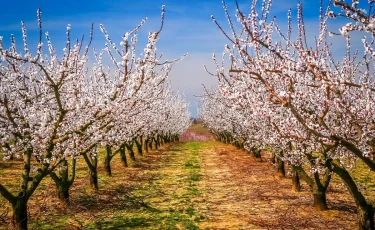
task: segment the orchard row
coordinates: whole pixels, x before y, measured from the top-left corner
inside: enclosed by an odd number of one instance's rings
[[[279,21],[271,14],[272,0],[264,0],[259,4],[254,0],[250,8],[250,12],[245,14],[237,3],[236,15],[232,17],[227,5],[223,1],[224,11],[228,20],[228,30],[213,17],[211,17],[228,41],[220,60],[214,53],[213,58],[217,66],[216,72],[210,73],[218,78],[219,90],[206,90],[200,109],[200,117],[204,123],[218,139],[245,148],[259,158],[261,153],[267,151],[277,163],[280,176],[285,173],[284,162],[292,166],[294,190],[299,191],[299,177],[310,186],[314,199],[314,207],[318,210],[327,210],[326,192],[333,173],[339,177],[348,189],[357,206],[359,229],[374,229],[374,215],[372,205],[368,202],[349,171],[358,161],[362,161],[370,171],[375,171],[375,162],[373,156],[375,152],[375,109],[374,58],[375,26],[374,1],[361,2],[354,0],[349,3],[342,0],[328,1],[321,1],[320,9],[316,10],[320,20],[316,22],[318,30],[314,37],[314,27],[306,23],[301,2],[297,7],[296,20],[290,9],[287,14],[287,21]],[[335,43],[342,43],[343,57],[334,47]],[[352,44],[363,46],[360,50],[352,49]],[[338,31],[332,26],[343,23]]]
[[[140,53],[137,49],[138,33],[146,19],[131,31],[125,33],[117,45],[110,37],[104,26],[99,26],[106,39],[106,45],[98,50],[91,48],[94,27],[93,25],[86,45],[83,37],[75,42],[71,39],[71,25],[66,26],[66,45],[61,53],[53,46],[48,32],[43,34],[41,12],[38,8],[37,15],[40,34],[35,54],[29,49],[27,31],[22,21],[23,49],[19,50],[13,35],[11,37],[10,48],[4,48],[2,36],[0,38],[0,144],[4,160],[23,159],[23,166],[19,178],[20,186],[15,192],[0,182],[0,194],[11,204],[13,211],[12,221],[14,229],[27,229],[27,204],[42,180],[50,176],[55,183],[61,201],[69,203],[69,191],[74,182],[76,161],[81,160],[85,162],[89,170],[90,183],[93,189],[98,189],[98,178],[97,167],[99,154],[104,154],[106,174],[111,174],[111,160],[117,153],[127,167],[127,156],[134,159],[134,146],[141,153],[151,147],[157,147],[164,143],[178,140],[179,136],[190,124],[190,116],[188,106],[183,97],[172,91],[167,79],[172,67],[178,60],[162,62],[156,51],[156,45],[164,23],[164,6],[161,17],[161,26],[158,31],[149,33],[146,46]]]

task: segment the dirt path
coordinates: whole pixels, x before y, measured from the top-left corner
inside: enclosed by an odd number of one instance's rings
[[[204,194],[204,203],[201,207],[201,211],[207,216],[207,222],[201,223],[200,228],[219,229],[355,229],[355,217],[353,204],[349,205],[346,200],[347,193],[343,198],[341,193],[331,191],[328,195],[328,205],[333,209],[328,211],[319,213],[315,212],[312,207],[312,196],[308,189],[307,185],[303,185],[303,191],[299,193],[291,193],[291,179],[281,179],[277,178],[273,168],[268,162],[256,162],[254,158],[247,153],[230,146],[215,142],[201,156],[201,164],[202,180],[199,185]]]
[[[199,210],[206,219],[199,224],[200,228],[217,229],[356,229],[356,221],[355,206],[344,186],[333,179],[327,194],[327,200],[330,211],[315,212],[312,206],[313,200],[308,186],[302,182],[302,191],[298,193],[291,192],[291,178],[278,178],[273,167],[268,161],[258,162],[248,153],[235,147],[214,141],[210,134],[197,126],[193,126],[184,137],[191,137],[193,141],[199,140],[208,141],[199,154],[202,178],[199,183],[202,201]]]
[[[157,162],[151,174],[158,175],[155,183],[159,186],[151,188],[158,192],[158,196],[152,195],[145,199],[146,203],[159,210],[159,224],[151,223],[147,229],[300,229],[356,229],[356,222],[355,207],[348,194],[342,185],[333,184],[327,196],[329,206],[331,210],[323,212],[315,212],[312,206],[312,195],[307,185],[303,184],[302,192],[294,194],[291,190],[291,178],[280,178],[276,176],[275,170],[269,162],[258,162],[248,153],[231,146],[214,141],[208,134],[200,130],[193,130],[192,133],[184,135],[183,143],[178,143],[164,153],[162,160]]]

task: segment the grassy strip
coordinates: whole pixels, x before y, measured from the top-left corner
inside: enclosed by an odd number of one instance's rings
[[[77,178],[73,186],[71,194],[71,206],[67,208],[59,206],[55,191],[53,182],[48,178],[42,183],[29,206],[29,211],[31,212],[30,229],[163,229],[198,229],[199,222],[205,217],[199,215],[196,207],[199,200],[200,192],[197,185],[201,178],[199,160],[199,151],[202,143],[183,143],[175,145],[169,150],[154,151],[146,156],[138,158],[137,164],[125,170],[117,156],[112,161],[113,177],[105,176],[101,163],[99,163],[99,191],[95,192],[87,188],[87,168],[83,161],[79,161],[77,167]],[[16,177],[19,165],[10,167],[5,167],[0,169],[1,174],[12,180],[6,182],[17,185]],[[7,229],[7,226],[0,225],[0,229]],[[6,202],[0,198],[0,205]],[[0,211],[6,210],[0,207]]]
[[[200,143],[193,142],[176,145],[160,163],[157,170],[152,170],[145,173],[156,180],[146,183],[137,183],[139,187],[134,193],[139,198],[143,197],[142,201],[145,205],[139,209],[126,210],[125,212],[118,213],[111,218],[106,218],[100,219],[87,226],[87,229],[114,228],[124,228],[171,229],[199,229],[198,224],[205,218],[199,214],[195,207],[199,199],[200,194],[197,183],[201,178],[199,157]]]

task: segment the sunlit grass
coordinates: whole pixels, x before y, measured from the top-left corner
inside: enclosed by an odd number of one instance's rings
[[[357,184],[357,185],[370,204],[375,205],[375,172],[370,171],[367,165],[361,161],[359,159],[356,163],[355,167],[351,170],[348,172],[350,173]]]
[[[103,167],[104,159],[104,149],[100,149],[98,165],[99,179],[99,191],[94,191],[89,188],[88,170],[84,160],[80,159],[77,163],[76,179],[71,190],[71,206],[67,208],[61,206],[58,199],[54,183],[49,177],[44,179],[31,199],[29,205],[30,221],[29,225],[31,229],[67,229],[67,225],[74,228],[95,229],[173,229],[181,228],[190,229],[198,229],[199,220],[204,219],[196,210],[192,197],[200,196],[200,192],[196,183],[201,179],[200,170],[199,153],[201,146],[206,143],[189,143],[171,144],[174,146],[169,150],[154,150],[142,157],[135,150],[137,161],[131,163],[129,168],[123,168],[118,155],[112,159],[112,176],[107,176]],[[1,182],[15,192],[18,188],[22,164],[19,160],[11,162],[1,162],[0,173],[2,177]],[[10,209],[8,202],[0,196],[0,212]],[[6,229],[10,226],[0,225],[0,229]]]

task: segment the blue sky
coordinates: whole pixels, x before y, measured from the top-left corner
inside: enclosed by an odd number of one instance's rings
[[[38,39],[38,29],[36,19],[36,11],[39,5],[42,9],[43,27],[44,31],[48,31],[56,48],[62,48],[65,43],[65,32],[67,23],[72,25],[72,38],[79,38],[83,33],[88,36],[91,23],[94,23],[94,42],[92,47],[99,49],[104,47],[104,38],[99,29],[99,23],[104,24],[114,42],[119,43],[122,35],[136,26],[143,18],[148,17],[148,21],[141,31],[140,36],[146,37],[149,31],[154,31],[158,29],[160,24],[161,5],[166,5],[166,14],[165,25],[158,44],[158,51],[164,53],[165,59],[177,58],[188,52],[189,56],[175,66],[170,77],[173,87],[184,92],[190,104],[192,114],[196,116],[196,100],[194,95],[200,95],[202,91],[201,84],[210,85],[215,85],[216,79],[205,72],[203,68],[203,63],[213,70],[215,70],[211,59],[213,49],[220,53],[227,41],[211,20],[210,15],[214,15],[222,25],[227,26],[221,0],[139,0],[135,1],[127,0],[66,0],[62,1],[42,0],[20,0],[16,1],[2,0],[2,12],[0,16],[0,36],[4,36],[5,41],[9,40],[10,34],[15,34],[18,42],[18,47],[22,46],[22,41],[20,21],[22,20],[26,23],[30,47],[35,47]],[[307,25],[311,25],[312,31],[316,30],[319,10],[319,0],[303,0],[305,20]],[[298,1],[294,0],[275,0],[271,12],[278,17],[277,22],[283,22],[286,18],[286,13],[289,8],[295,9]],[[250,7],[251,1],[247,0],[238,0],[245,14]],[[235,14],[234,0],[226,0],[231,14]]]

